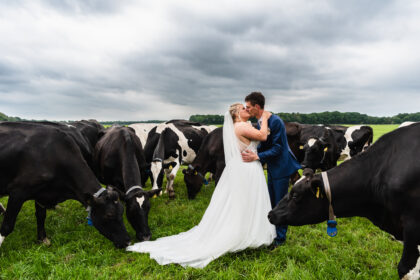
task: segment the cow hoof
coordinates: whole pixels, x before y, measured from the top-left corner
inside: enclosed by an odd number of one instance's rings
[[[41,242],[42,244],[46,246],[50,246],[51,245],[51,241],[47,238],[44,238]]]

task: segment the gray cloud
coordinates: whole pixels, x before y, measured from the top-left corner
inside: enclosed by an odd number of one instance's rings
[[[186,2],[139,3],[132,1],[25,1],[3,2],[0,6],[0,17],[4,18],[5,27],[0,29],[0,38],[12,38],[0,43],[0,112],[28,118],[67,119],[96,118],[102,120],[133,120],[185,118],[194,113],[221,114],[230,103],[241,101],[247,93],[258,89],[267,96],[268,108],[276,112],[313,112],[329,110],[356,111],[373,115],[391,115],[396,113],[417,111],[419,83],[418,77],[420,57],[416,50],[420,47],[417,13],[420,7],[415,1],[402,3],[392,1],[312,2],[300,1],[268,2],[263,5],[253,1],[246,1],[240,6],[222,1],[209,6],[198,2]]]

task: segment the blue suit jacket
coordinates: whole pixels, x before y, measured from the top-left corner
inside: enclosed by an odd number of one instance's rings
[[[262,164],[267,163],[267,171],[273,179],[277,179],[290,176],[292,174],[301,167],[290,149],[288,144],[286,131],[284,123],[280,117],[273,114],[268,121],[268,127],[270,132],[265,142],[261,142],[258,148],[258,155]]]

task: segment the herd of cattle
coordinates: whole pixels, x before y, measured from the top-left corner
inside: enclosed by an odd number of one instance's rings
[[[173,120],[159,124],[134,124],[127,126],[113,126],[106,129],[95,120],[84,120],[67,124],[48,122],[0,122],[0,196],[9,196],[6,210],[0,203],[0,214],[5,214],[0,230],[0,246],[7,235],[13,231],[17,215],[26,200],[35,200],[38,240],[48,243],[44,227],[46,210],[67,199],[76,199],[89,209],[89,215],[93,225],[102,234],[113,242],[116,247],[123,248],[129,244],[130,239],[123,222],[123,206],[120,201],[125,203],[127,219],[135,230],[137,239],[141,241],[150,239],[151,235],[148,223],[148,215],[150,208],[150,198],[162,193],[163,176],[167,181],[165,191],[171,199],[175,197],[173,182],[181,165],[189,166],[182,170],[189,199],[194,199],[202,186],[206,181],[205,175],[210,172],[217,183],[225,166],[222,133],[223,129],[185,120]],[[379,150],[370,148],[373,137],[373,129],[367,125],[351,126],[305,125],[291,122],[285,123],[289,146],[305,171],[305,180],[300,179],[292,190],[299,189],[301,184],[311,182],[319,177],[312,173],[319,169],[326,172],[337,165],[337,161],[350,159],[361,153],[366,155],[371,154],[370,150]],[[332,170],[340,170],[346,167],[357,165],[359,169],[371,170],[360,166],[373,164],[364,160],[368,156],[358,156],[357,159]],[[390,165],[395,166],[395,159],[385,158],[383,151],[381,164],[391,161]],[[149,192],[142,188],[150,177],[152,188]],[[384,174],[383,178],[389,179],[388,184],[397,180],[389,174]],[[360,179],[357,173],[347,179],[350,183]],[[293,183],[300,177],[297,173],[290,178]],[[419,129],[419,125],[410,123],[406,126]],[[362,217],[362,208],[355,212]],[[388,227],[381,224],[380,227],[388,231]],[[271,214],[271,220],[276,221],[275,215]],[[394,233],[397,238],[403,236],[399,233]],[[370,177],[379,175],[372,171]],[[102,188],[100,183],[107,185],[106,189]],[[420,165],[417,157],[416,168]],[[390,185],[391,191],[398,192]],[[312,222],[319,222],[320,218]]]

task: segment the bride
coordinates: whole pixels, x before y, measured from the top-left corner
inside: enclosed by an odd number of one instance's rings
[[[262,117],[261,130],[256,130],[247,120],[251,117],[242,104],[234,103],[224,117],[223,140],[226,166],[214,191],[210,202],[199,224],[188,231],[176,235],[160,238],[154,241],[148,241],[137,243],[127,248],[128,251],[150,253],[150,258],[154,259],[161,265],[172,263],[198,268],[202,268],[215,259],[228,252],[236,252],[249,247],[253,248],[271,244],[276,236],[275,227],[269,223],[267,215],[271,207],[265,176],[260,162],[256,161],[247,163],[243,162],[241,156],[241,151],[250,150],[256,152],[258,141],[263,141],[267,138],[268,130],[267,121],[271,114],[265,111]]]

